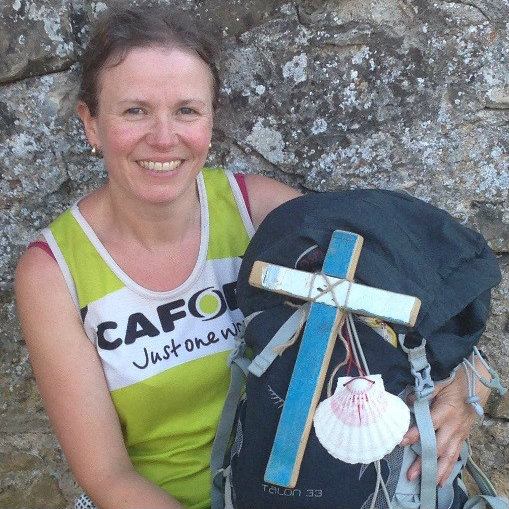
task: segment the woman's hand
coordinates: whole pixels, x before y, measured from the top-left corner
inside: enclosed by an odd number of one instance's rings
[[[437,468],[437,482],[441,487],[445,483],[458,459],[463,442],[467,439],[478,415],[469,403],[465,403],[468,393],[467,379],[464,368],[460,366],[457,370],[455,378],[449,385],[436,387],[431,403],[431,416],[436,435],[438,463]],[[419,439],[419,433],[417,427],[413,426],[406,433],[400,445],[404,446],[415,444]],[[491,391],[476,379],[476,392],[480,399],[480,404],[485,405]],[[410,481],[415,479],[421,474],[421,462],[420,457],[408,469],[407,476]],[[484,377],[490,380],[490,375],[482,364],[476,358],[476,369]]]

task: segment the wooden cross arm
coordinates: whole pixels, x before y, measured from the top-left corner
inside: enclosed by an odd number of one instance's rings
[[[335,277],[309,273],[264,262],[256,261],[253,266],[249,281],[253,286],[289,296],[321,303],[362,315],[376,317],[388,322],[410,326],[414,326],[421,304],[418,298],[411,296],[370,287]]]

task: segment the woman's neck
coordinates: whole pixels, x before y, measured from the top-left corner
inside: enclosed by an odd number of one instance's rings
[[[188,192],[171,203],[147,203],[130,197],[120,196],[107,184],[93,195],[91,204],[84,203],[82,212],[85,216],[90,215],[92,226],[103,243],[108,244],[122,243],[125,247],[133,243],[152,252],[182,243],[187,236],[199,230],[201,211],[197,186],[190,188]]]

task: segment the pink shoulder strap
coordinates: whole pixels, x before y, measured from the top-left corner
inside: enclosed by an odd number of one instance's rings
[[[30,243],[27,247],[27,249],[32,248],[39,248],[46,252],[51,257],[56,260],[56,259],[50,247],[46,242],[42,241],[35,241]]]

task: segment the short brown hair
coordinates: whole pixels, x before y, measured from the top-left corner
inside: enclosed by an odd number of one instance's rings
[[[155,46],[173,46],[195,52],[208,66],[212,75],[213,95],[213,106],[216,107],[219,93],[219,78],[215,62],[216,46],[205,29],[201,28],[197,21],[182,11],[160,5],[146,6],[136,7],[111,7],[99,16],[92,29],[89,42],[82,56],[82,75],[78,98],[87,105],[92,116],[97,115],[98,103],[98,82],[100,73],[106,64],[117,65],[121,63],[131,49]]]

